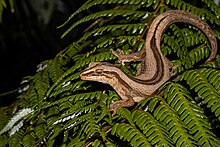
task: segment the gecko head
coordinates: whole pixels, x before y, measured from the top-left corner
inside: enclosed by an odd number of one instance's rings
[[[113,73],[115,68],[112,64],[105,62],[91,62],[87,68],[83,71],[80,73],[80,77],[82,80],[95,81],[101,82],[104,83],[111,83],[112,79],[113,81],[114,75]]]

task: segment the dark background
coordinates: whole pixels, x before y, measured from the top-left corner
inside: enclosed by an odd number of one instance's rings
[[[68,25],[60,29],[57,29],[57,26],[61,25],[68,17],[82,5],[86,0],[75,1],[71,0],[14,0],[14,6],[15,12],[11,13],[9,5],[3,12],[3,20],[0,26],[0,106],[8,105],[16,99],[17,94],[12,92],[19,87],[23,77],[35,74],[36,66],[41,62],[45,60],[53,58],[57,53],[72,43],[77,36],[77,30],[75,30],[66,37],[62,39],[60,38],[62,34],[68,27]],[[81,16],[77,16],[75,20],[79,18]],[[4,95],[9,92],[10,94]]]
[[[77,37],[81,32],[76,29],[70,32],[67,36],[62,39],[60,38],[64,31],[68,29],[73,22],[81,18],[82,13],[74,17],[67,25],[59,29],[57,27],[66,21],[71,14],[77,10],[80,6],[84,4],[87,0],[14,0],[14,6],[15,12],[11,13],[10,9],[9,4],[7,4],[8,8],[4,9],[2,22],[0,24],[0,106],[5,106],[10,104],[16,99],[18,95],[16,91],[19,87],[23,77],[36,74],[37,65],[42,61],[52,59],[57,53],[66,48],[70,44],[77,39]],[[197,1],[188,1],[192,3],[199,5]],[[87,11],[82,14],[85,16],[91,12]],[[105,9],[101,7],[100,9]],[[219,0],[215,0],[218,1],[219,4]]]

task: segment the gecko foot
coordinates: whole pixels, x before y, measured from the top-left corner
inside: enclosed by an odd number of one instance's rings
[[[117,57],[118,57],[118,62],[124,66],[126,61],[126,57],[124,57],[125,55],[124,51],[120,49],[117,49],[115,52],[112,48],[110,51]]]

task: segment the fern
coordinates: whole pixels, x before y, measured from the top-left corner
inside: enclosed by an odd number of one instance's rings
[[[174,144],[169,136],[169,135],[166,130],[164,126],[157,121],[150,113],[143,111],[137,110],[132,113],[133,117],[133,121],[136,122],[137,126],[142,130],[143,130],[143,134],[145,134],[152,145],[165,146],[174,146]]]
[[[140,133],[138,129],[133,126],[132,126],[128,124],[120,123],[121,124],[117,123],[113,126],[112,131],[113,136],[115,134],[116,134],[121,137],[120,138],[120,139],[124,139],[123,138],[129,142],[133,146],[151,146],[146,137],[141,133]]]
[[[122,24],[114,25],[112,25],[101,27],[97,29],[94,30],[94,31],[86,33],[82,38],[81,37],[77,43],[79,43],[83,41],[89,37],[93,35],[94,36],[102,35],[105,32],[109,32],[109,31],[113,32],[114,31],[123,30],[133,34],[136,33],[140,34],[142,33],[144,29],[146,24],[141,23],[139,24],[128,24],[122,25],[124,24],[120,25]]]
[[[144,17],[149,14],[147,14],[144,12],[140,11],[140,12],[132,10],[105,10],[107,11],[103,11],[95,13],[94,13],[83,18],[76,22],[65,32],[64,33],[62,37],[63,37],[72,30],[78,25],[81,25],[79,24],[84,23],[88,21],[93,20],[104,17],[112,17],[121,16],[126,17],[130,16],[135,17]],[[99,34],[99,31],[95,31],[94,29],[94,32],[98,32]]]
[[[29,147],[34,145],[35,143],[35,138],[36,138],[33,132],[30,132],[30,134],[26,134],[23,138],[22,143],[24,147]]]
[[[204,114],[205,112],[193,102],[193,98],[191,97],[190,96],[188,92],[182,85],[174,83],[170,83],[166,89],[165,92],[165,97],[173,109],[175,109],[180,116],[181,120],[189,127],[191,135],[192,134],[194,134],[194,137],[197,139],[200,146],[216,146],[219,142],[220,141],[216,139],[216,136],[208,129],[212,129],[208,119]],[[171,91],[173,92],[171,94],[170,90]]]
[[[201,96],[204,100],[208,107],[210,107],[212,112],[214,112],[215,116],[220,120],[219,114],[220,116],[219,109],[220,105],[219,100],[219,95],[215,88],[214,88],[205,76],[209,76],[206,74],[207,75],[203,75],[203,70],[198,71],[194,71],[190,70],[192,71],[185,72],[183,76],[184,76],[184,78],[187,82],[189,85],[191,89],[195,89],[195,90],[198,94],[198,96]],[[217,77],[219,73],[215,75],[215,79]]]
[[[27,109],[23,109],[18,112],[15,116],[11,118],[7,125],[1,130],[0,134],[1,134],[11,129],[14,129],[12,128],[16,122],[24,117],[29,114],[33,112],[33,110],[29,108],[25,108]]]
[[[189,128],[180,121],[180,118],[174,111],[170,106],[159,97],[154,97],[150,99],[149,100],[143,101],[142,105],[146,105],[146,103],[149,103],[148,106],[149,111],[153,113],[152,115],[160,122],[165,126],[166,126],[167,131],[169,131],[169,134],[171,138],[176,145],[177,146],[197,146],[197,144],[196,140],[192,135],[187,132],[189,132]]]
[[[7,4],[8,6],[8,2],[9,4],[11,9],[11,13],[14,13],[15,9],[14,11],[14,4],[13,0],[1,0],[0,3],[0,22],[2,22],[2,17],[4,9],[8,7]]]
[[[110,62],[131,76],[136,74],[136,69],[139,63],[128,63],[124,66],[119,66],[114,55],[109,50],[120,48],[126,53],[130,53],[140,51],[145,45],[145,34],[152,20],[159,14],[171,9],[179,9],[191,12],[198,15],[211,26],[216,35],[216,39],[220,39],[220,33],[219,31],[220,23],[219,17],[220,13],[220,9],[212,0],[203,0],[199,3],[197,2],[191,3],[181,0],[89,0],[69,17],[59,28],[65,26],[69,26],[61,37],[67,37],[67,34],[73,33],[75,29],[80,28],[82,30],[77,39],[52,59],[40,63],[37,67],[36,74],[32,76],[25,77],[21,85],[19,92],[19,99],[11,107],[7,112],[4,108],[0,108],[1,115],[0,119],[1,125],[0,146],[79,146],[136,146],[175,146],[179,147],[192,146],[220,146],[219,132],[220,112],[220,103],[219,99],[220,87],[220,73],[219,69],[220,61],[220,56],[216,55],[216,60],[208,63],[203,63],[209,56],[211,49],[208,41],[204,34],[199,30],[191,25],[179,23],[169,26],[162,36],[161,43],[161,49],[164,55],[171,60],[173,64],[177,67],[171,80],[166,83],[159,89],[157,94],[143,100],[134,106],[127,108],[119,108],[113,117],[108,108],[111,103],[120,99],[116,92],[110,86],[101,83],[85,81],[80,80],[80,72],[87,67],[90,62],[97,61],[101,61]],[[30,115],[21,115],[22,110],[32,110]],[[78,14],[82,17],[75,22],[71,22]]]

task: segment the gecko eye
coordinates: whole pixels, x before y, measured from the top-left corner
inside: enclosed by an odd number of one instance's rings
[[[98,75],[102,74],[103,70],[101,69],[97,69],[96,71],[95,69],[94,75]]]

